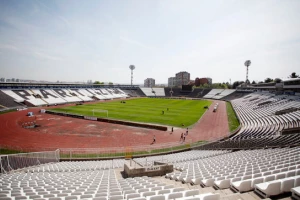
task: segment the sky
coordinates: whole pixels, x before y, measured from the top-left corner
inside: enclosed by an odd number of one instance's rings
[[[286,79],[293,71],[300,75],[300,0],[99,0],[95,1],[73,0],[0,0],[0,77],[52,81],[84,81],[88,80],[119,83],[125,84],[130,83],[130,73],[129,65],[135,65],[133,84],[141,84],[145,78],[154,78],[157,83],[167,83],[168,77],[173,77],[178,71],[188,71],[191,75],[191,79],[206,77],[211,77],[214,83],[245,80],[246,72],[245,61],[250,59],[252,63],[249,69],[249,80],[262,81],[267,77]]]

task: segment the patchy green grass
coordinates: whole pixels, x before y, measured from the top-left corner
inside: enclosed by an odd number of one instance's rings
[[[234,111],[230,102],[226,102],[227,113],[228,119],[229,128],[230,132],[234,131],[240,124],[236,115]]]
[[[3,114],[13,112],[17,110],[6,110],[4,111],[0,111],[0,115]]]
[[[16,150],[4,149],[0,149],[0,155],[3,154],[1,155],[9,154],[13,154],[22,153],[24,152]]]
[[[95,104],[86,104],[84,105],[67,107],[51,109],[51,110],[60,112],[64,112],[82,115],[87,116],[92,116],[93,114],[92,109],[102,110],[108,110],[108,118],[129,121],[149,123],[172,126],[177,127],[187,127],[192,125],[197,122],[207,109],[203,108],[210,105],[212,101],[206,100],[188,100],[166,99],[142,98],[138,99],[125,100],[126,103],[121,103],[121,101],[100,102]],[[95,116],[98,117],[107,118],[106,113],[95,112]],[[164,114],[161,113],[164,111]]]

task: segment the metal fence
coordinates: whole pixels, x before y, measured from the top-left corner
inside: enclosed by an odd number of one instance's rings
[[[0,155],[0,173],[6,173],[10,171],[24,168],[53,162],[59,162],[60,158],[60,152],[61,151],[58,150],[54,151],[39,152],[27,153],[12,154],[6,155]]]
[[[175,142],[160,144],[147,145],[139,146],[121,147],[107,148],[66,148],[60,149],[60,158],[65,160],[88,159],[93,159],[118,158],[116,157],[125,158],[131,158],[137,156],[145,156],[166,153],[172,153],[178,151],[189,149],[192,147],[192,140],[187,140],[184,142]]]

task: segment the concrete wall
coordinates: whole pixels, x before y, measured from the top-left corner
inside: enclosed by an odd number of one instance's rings
[[[130,177],[135,177],[146,176],[150,177],[155,176],[162,176],[166,174],[166,173],[170,173],[173,172],[173,165],[170,165],[163,163],[158,162],[154,162],[154,166],[151,167],[143,166],[140,164],[132,160],[127,160],[124,165],[124,174],[125,178]]]

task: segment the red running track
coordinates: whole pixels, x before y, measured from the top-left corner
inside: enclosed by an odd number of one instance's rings
[[[0,147],[5,148],[27,150],[33,151],[52,150],[60,148],[87,148],[122,147],[148,145],[153,141],[153,135],[156,135],[156,142],[153,146],[165,143],[174,142],[179,144],[180,136],[187,129],[176,128],[171,135],[171,131],[162,131],[118,125],[107,123],[78,119],[67,117],[39,113],[40,108],[34,108],[26,110],[8,113],[0,115]],[[198,122],[191,128],[189,128],[189,133],[186,140],[195,142],[201,140],[213,140],[225,136],[229,133],[226,106],[226,102],[214,100],[210,107]],[[33,112],[36,117],[36,121],[41,127],[30,129],[21,128],[20,121],[29,120],[25,115],[29,112]],[[217,112],[213,112],[213,108],[216,103],[219,103]]]

